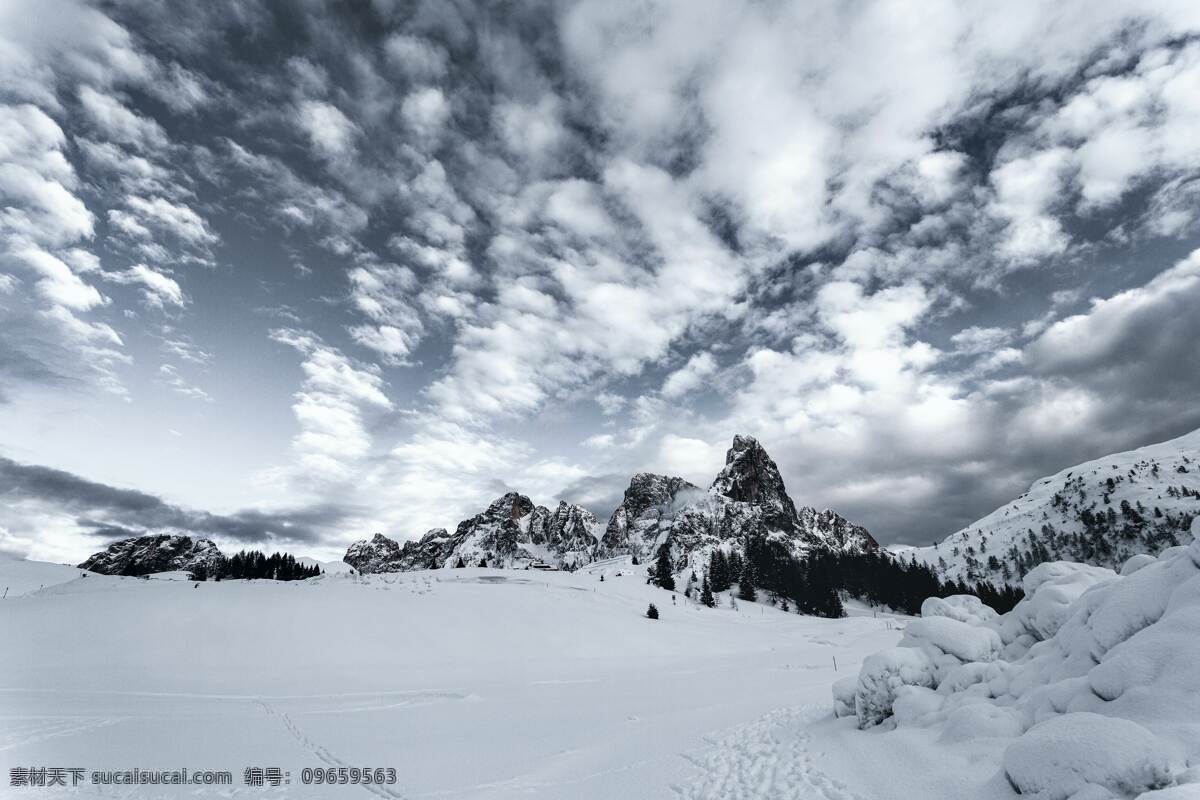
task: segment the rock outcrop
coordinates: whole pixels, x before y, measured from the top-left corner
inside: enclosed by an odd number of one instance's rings
[[[218,567],[225,558],[213,542],[207,539],[194,539],[185,535],[156,534],[120,540],[109,545],[104,551],[95,554],[77,566],[101,574],[135,576],[178,570],[191,570],[199,566],[211,569]]]

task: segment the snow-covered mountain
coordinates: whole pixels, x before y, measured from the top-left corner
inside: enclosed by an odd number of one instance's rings
[[[621,506],[613,513],[597,552],[599,558],[628,554],[644,559],[654,558],[662,546],[667,546],[678,569],[701,568],[714,548],[740,551],[748,537],[762,537],[783,543],[796,557],[813,550],[864,552],[876,549],[877,544],[864,527],[853,525],[835,512],[805,507],[797,510],[787,491],[777,465],[754,437],[738,435],[727,453],[725,466],[706,491],[678,478],[642,473],[633,478]]]
[[[223,555],[214,543],[207,539],[196,539],[183,535],[160,534],[129,538],[112,543],[103,551],[95,554],[79,565],[79,568],[102,574],[132,576],[179,570],[190,570],[202,565],[207,568],[219,565],[223,559]]]
[[[382,535],[351,545],[344,560],[363,573],[389,572],[461,565],[519,567],[538,561],[573,569],[596,560],[628,555],[650,561],[665,545],[679,570],[703,565],[714,548],[741,551],[749,536],[777,540],[798,557],[812,550],[863,552],[878,548],[870,533],[833,512],[804,507],[798,510],[789,496],[776,464],[752,436],[735,436],[724,467],[706,491],[678,477],[641,473],[634,476],[603,532],[593,515],[581,506],[561,502],[554,512],[513,491],[496,500],[485,511],[460,523],[452,536],[443,529],[432,530],[419,540],[400,544]]]
[[[1040,562],[1066,560],[1117,569],[1131,555],[1142,553],[1154,555],[1171,546],[1190,543],[1189,524],[1200,512],[1200,429],[1173,440],[1099,458],[1036,481],[1026,493],[932,547],[906,549],[902,553],[935,566],[946,576],[974,581],[981,579],[1014,583]]]
[[[572,568],[591,561],[595,546],[598,523],[593,515],[581,506],[561,502],[553,512],[543,506],[536,506],[527,496],[512,491],[495,500],[482,512],[460,523],[452,535],[443,528],[432,529],[418,540],[405,542],[403,546],[379,533],[370,540],[357,542],[348,549],[344,561],[363,574],[462,566],[523,567],[531,563],[542,562]]]

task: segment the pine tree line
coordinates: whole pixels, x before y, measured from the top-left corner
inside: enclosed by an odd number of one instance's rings
[[[942,581],[931,567],[911,561],[906,562],[883,553],[856,554],[836,553],[815,553],[803,559],[796,558],[783,544],[752,536],[744,542],[744,554],[716,549],[712,552],[702,584],[700,601],[711,608],[716,604],[715,594],[730,590],[736,583],[738,599],[754,601],[764,592],[770,601],[803,614],[827,617],[844,617],[843,594],[876,605],[883,605],[904,613],[917,614],[923,601],[929,597],[971,593],[1002,614],[1008,612],[1024,595],[1019,588],[994,585],[985,581],[972,584],[955,581]]]
[[[282,581],[301,580],[320,575],[322,570],[316,565],[308,566],[298,562],[292,554],[276,552],[269,556],[259,551],[242,551],[223,559],[211,568],[207,568],[201,563],[190,572],[190,578],[196,581],[230,579],[269,579]]]

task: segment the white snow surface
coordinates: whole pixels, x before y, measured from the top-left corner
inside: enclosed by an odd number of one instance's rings
[[[303,767],[395,767],[399,782],[373,792],[378,798],[463,798],[853,798],[845,784],[820,768],[821,741],[804,733],[809,724],[829,714],[828,691],[835,678],[854,673],[865,655],[898,642],[904,619],[855,608],[845,620],[814,619],[747,602],[707,610],[644,582],[644,568],[613,559],[573,573],[465,568],[362,576],[328,574],[304,581],[186,581],[79,575],[78,570],[30,562],[0,562],[0,578],[20,575],[25,589],[0,607],[0,761],[6,770],[14,766],[81,766],[87,769],[222,769],[234,773],[234,791],[142,786],[10,790],[38,797],[214,797],[311,798],[369,797],[366,788],[300,786]],[[242,768],[255,765],[290,770],[292,783],[284,788],[243,787]],[[660,609],[658,622],[643,616],[650,601]]]
[[[989,620],[962,621],[949,616],[928,616],[909,624],[899,645],[866,658],[856,682],[842,679],[832,689],[838,721],[819,723],[808,734],[825,736],[834,757],[826,767],[833,774],[858,762],[876,764],[860,774],[868,797],[908,797],[1000,800],[1019,796],[1050,800],[1200,798],[1200,614],[1200,538],[1190,545],[1171,548],[1122,575],[1095,567],[1058,562],[1039,565],[1025,579],[1026,598],[1009,613]],[[926,605],[926,610],[956,609],[967,602],[951,598],[947,603]],[[1192,534],[1200,534],[1199,520],[1192,523]]]

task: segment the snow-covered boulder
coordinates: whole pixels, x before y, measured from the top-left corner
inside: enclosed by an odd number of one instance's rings
[[[1070,615],[1071,604],[1090,588],[1117,578],[1116,573],[1105,568],[1067,562],[1046,562],[1034,568],[1023,580],[1024,598],[1005,618],[999,630],[1005,644],[1009,644],[1024,636],[1032,637],[1032,641],[1042,641],[1053,636]]]
[[[1156,557],[1151,555],[1142,553],[1132,556],[1124,562],[1119,572],[1122,577],[1130,575],[1145,566],[1156,561]]]
[[[933,648],[939,653],[951,656],[960,663],[995,661],[1000,655],[1002,644],[999,634],[992,628],[973,625],[949,617],[931,616],[915,620],[906,627],[900,646]]]
[[[927,616],[908,625],[901,646],[866,658],[855,695],[858,727],[878,725],[892,715],[897,728],[917,726],[934,729],[936,740],[949,746],[973,739],[972,753],[992,751],[1004,769],[994,780],[1007,781],[1021,794],[1043,800],[1105,798],[1171,800],[1200,795],[1200,641],[1200,542],[1172,548],[1120,576],[1110,570],[1062,563],[1043,564],[1028,575],[1026,598],[1007,614],[975,626],[948,616]],[[997,641],[966,638],[968,634],[995,633],[1007,644],[997,653]],[[839,684],[840,704],[845,707],[845,684]]]
[[[893,717],[898,727],[924,725],[942,710],[946,698],[928,687],[912,685],[904,685],[897,688],[893,702]]]
[[[1070,713],[1050,719],[1032,728],[1007,748],[1003,761],[1005,775],[1014,788],[1023,795],[1045,800],[1067,800],[1091,785],[1098,786],[1126,797],[1167,786],[1172,782],[1172,770],[1162,742],[1145,728],[1133,722],[1089,713]]]
[[[974,625],[982,625],[994,621],[998,616],[997,612],[974,595],[956,595],[944,598],[932,597],[925,600],[921,606],[921,614],[922,618],[935,617],[945,617]]]
[[[880,723],[892,714],[893,704],[900,688],[904,686],[917,686],[931,688],[935,685],[935,665],[926,653],[919,649],[907,647],[897,647],[874,654],[865,659],[858,678],[855,697],[855,706],[859,728],[866,728]]]
[[[851,675],[838,680],[833,684],[834,706],[834,713],[836,717],[847,717],[856,715],[856,696],[858,685],[858,675]]]

